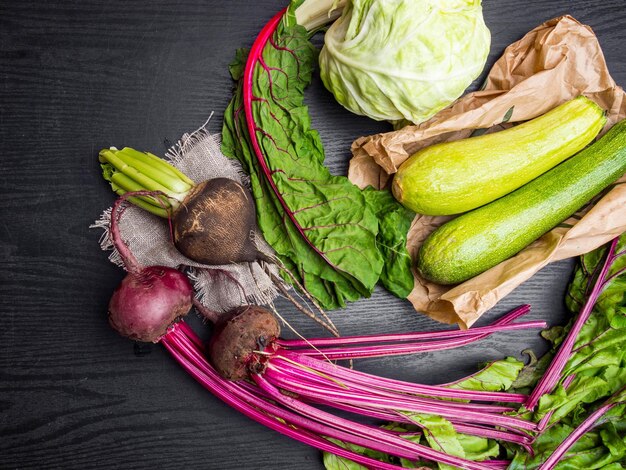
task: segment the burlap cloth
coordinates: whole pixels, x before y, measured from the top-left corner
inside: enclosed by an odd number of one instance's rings
[[[220,312],[228,311],[234,307],[251,303],[263,305],[270,303],[279,293],[264,269],[270,269],[276,276],[278,272],[276,266],[261,265],[257,262],[214,266],[203,265],[190,260],[177,251],[170,239],[168,221],[147,212],[134,206],[129,206],[121,217],[120,230],[122,237],[138,260],[143,265],[160,265],[172,267],[190,266],[189,276],[194,285],[198,299],[210,309]],[[226,177],[244,184],[248,183],[238,163],[225,157],[220,150],[220,136],[208,133],[206,124],[191,134],[184,134],[178,143],[167,152],[165,158],[196,183],[216,177]],[[91,227],[105,230],[101,238],[101,249],[111,250],[110,261],[119,266],[124,267],[119,254],[113,247],[109,235],[111,207],[103,212],[100,217]],[[274,254],[257,229],[254,234],[254,239],[259,250],[268,254]]]

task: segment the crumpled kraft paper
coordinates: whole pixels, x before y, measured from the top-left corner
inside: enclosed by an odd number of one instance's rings
[[[519,41],[509,46],[490,71],[483,89],[464,96],[426,122],[416,126],[409,126],[397,131],[359,138],[352,145],[353,158],[350,163],[349,176],[352,182],[363,188],[369,185],[379,188],[385,187],[401,163],[420,148],[439,142],[467,138],[479,128],[492,132],[517,122],[529,120],[580,94],[587,96],[606,110],[608,121],[601,134],[626,116],[626,101],[624,92],[611,77],[598,41],[592,30],[568,15],[548,21],[531,31]],[[408,298],[416,309],[441,322],[458,324],[463,328],[469,327],[488,309],[547,264],[593,250],[626,230],[626,176],[584,209],[510,259],[464,283],[451,287],[430,283],[415,273],[415,286]],[[414,220],[408,236],[407,246],[414,260],[422,242],[433,230],[451,217],[418,216]]]

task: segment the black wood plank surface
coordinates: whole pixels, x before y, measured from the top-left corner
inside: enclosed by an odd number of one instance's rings
[[[123,275],[98,248],[100,233],[87,227],[114,200],[97,164],[97,151],[104,147],[126,145],[160,154],[183,133],[197,128],[215,110],[210,129],[218,133],[232,86],[227,67],[236,48],[250,45],[259,30],[285,3],[277,0],[243,1],[164,0],[14,1],[0,0],[0,305],[3,325],[0,331],[0,468],[86,468],[321,469],[320,453],[250,421],[203,390],[157,345],[141,354],[108,327],[106,313],[107,299]],[[489,66],[506,46],[543,21],[566,13],[591,26],[599,37],[610,69],[617,83],[626,83],[626,13],[623,0],[484,0],[485,17],[493,37]],[[520,350],[530,347],[541,353],[546,347],[534,331],[499,335],[461,350],[403,358],[360,361],[358,369],[428,383],[453,380],[476,369],[477,363],[510,355],[521,357]],[[334,173],[346,173],[351,141],[357,136],[386,130],[388,126],[352,115],[336,104],[317,79],[307,94],[315,127],[319,129],[327,152],[327,162]],[[380,289],[373,296],[331,314],[343,334],[442,328]],[[515,291],[480,320],[484,324],[520,303],[533,303],[532,318],[564,322],[563,294],[574,262],[570,260],[550,265]],[[298,330],[310,336],[321,332],[296,314],[288,304],[279,302],[279,306]]]

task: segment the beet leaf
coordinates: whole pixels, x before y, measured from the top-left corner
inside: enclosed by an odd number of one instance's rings
[[[603,423],[598,423],[594,429],[589,430],[576,441],[561,458],[557,468],[568,469],[622,469],[621,463],[626,459],[626,441],[624,441],[624,404],[612,409],[604,415]],[[528,470],[539,469],[561,443],[565,442],[575,431],[578,423],[571,424],[560,423],[550,427],[538,437],[533,445],[534,455],[524,452],[517,452],[507,470]]]
[[[411,216],[389,197],[375,195],[359,189],[345,177],[332,175],[324,165],[324,152],[319,134],[311,126],[308,109],[304,104],[304,89],[310,82],[318,52],[310,42],[307,30],[296,24],[293,15],[276,16],[260,34],[246,59],[244,52],[240,50],[230,69],[234,79],[238,81],[234,96],[225,113],[222,149],[227,156],[237,158],[250,176],[251,186],[256,202],[259,226],[264,236],[288,268],[298,273],[304,286],[325,308],[335,308],[363,296],[369,296],[381,276],[392,292],[404,297],[410,292],[413,284],[406,245],[406,234]]]
[[[336,440],[330,440],[334,443],[353,452],[375,459],[379,461],[407,468],[415,468],[417,462],[399,458],[384,453]],[[354,461],[329,452],[324,452],[323,457],[323,464],[327,470],[367,470],[367,468]],[[407,429],[406,426],[393,423],[388,425],[383,426],[383,429],[388,429],[398,433],[399,436],[416,443],[420,443],[421,438],[421,434]]]
[[[624,406],[611,402],[607,407],[606,402],[626,387],[626,310],[626,251],[626,235],[622,235],[619,240],[582,256],[567,293],[566,304],[575,315],[566,327],[554,327],[545,331],[543,336],[553,344],[553,349],[534,366],[543,377],[552,369],[560,370],[553,388],[546,384],[539,398],[533,418],[546,424],[545,430],[539,434],[533,446],[535,456],[518,449],[513,452],[512,470],[539,468],[573,432],[581,433],[575,442],[569,442],[566,449],[561,448],[557,455],[560,460],[556,468],[621,468],[618,463],[626,459],[626,420],[624,416]],[[523,391],[533,383],[525,382],[519,390],[517,382],[512,386],[515,391]],[[571,333],[574,325],[579,325],[579,330],[573,339]],[[534,373],[535,383],[542,381]],[[603,413],[595,419],[599,409]],[[565,343],[572,345],[563,350]],[[580,314],[585,314],[582,323]],[[558,462],[547,462],[552,466]]]
[[[406,248],[408,232],[414,217],[414,213],[400,205],[388,191],[379,191],[368,188],[364,193],[369,206],[374,210],[379,220],[378,247],[384,259],[384,264],[380,277],[380,281],[385,288],[400,298],[406,298],[413,288],[414,280],[411,271],[411,260]]]
[[[462,380],[446,384],[449,388],[469,390],[496,391],[504,391],[509,389],[517,378],[524,365],[523,363],[512,357],[509,357],[504,359],[487,363],[481,370]]]
[[[413,413],[404,413],[421,428],[427,443],[434,449],[453,455],[475,461],[482,461],[499,455],[499,446],[495,441],[475,436],[468,436],[458,433],[450,422],[441,416]],[[452,470],[456,468],[442,463],[438,464],[440,470]]]

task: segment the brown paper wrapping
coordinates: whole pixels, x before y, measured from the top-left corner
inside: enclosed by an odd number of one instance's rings
[[[607,111],[608,122],[602,133],[626,116],[626,101],[624,92],[611,78],[598,41],[592,30],[568,15],[547,22],[531,31],[519,41],[509,46],[491,70],[482,90],[467,94],[426,122],[416,126],[408,126],[398,131],[359,138],[352,145],[353,158],[350,163],[349,179],[362,188],[371,185],[378,188],[384,187],[402,162],[419,149],[435,143],[469,137],[476,129],[498,130],[507,124],[531,119],[570,99],[582,94],[595,101]],[[414,272],[415,286],[408,298],[416,309],[441,322],[458,324],[463,328],[469,327],[485,312],[516,287],[529,278],[548,263],[585,253],[603,244],[626,230],[626,184],[616,184],[599,199],[513,257],[478,276],[454,287],[437,285],[426,281]],[[407,246],[414,260],[423,240],[437,227],[450,218],[417,215],[409,232]]]

